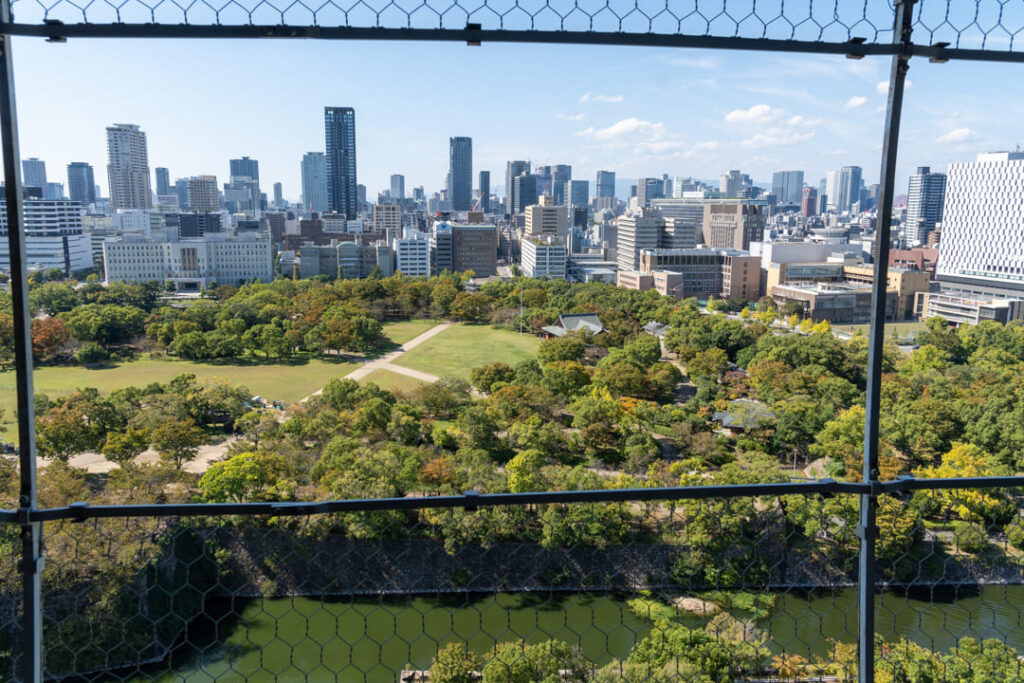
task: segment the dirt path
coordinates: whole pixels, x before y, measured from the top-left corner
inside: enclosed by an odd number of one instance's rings
[[[183,470],[191,473],[200,474],[205,473],[211,464],[223,458],[231,444],[237,441],[237,437],[232,436],[217,444],[208,444],[200,446],[195,460],[183,464]],[[85,470],[90,473],[108,473],[119,466],[115,463],[108,460],[100,453],[91,451],[72,456],[68,461],[70,465],[76,468]],[[159,462],[159,456],[153,449],[149,449],[136,458],[135,462],[141,464]],[[37,466],[42,469],[49,465],[50,461],[39,457]]]
[[[344,378],[358,381],[376,370],[386,370],[432,383],[438,380],[438,376],[398,365],[394,363],[401,355],[449,328],[452,323],[441,323],[379,358],[365,361],[360,367],[347,374]],[[302,399],[300,403],[308,401],[311,397],[323,393],[321,389]]]

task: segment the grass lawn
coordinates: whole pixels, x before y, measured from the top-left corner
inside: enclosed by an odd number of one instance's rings
[[[269,400],[281,400],[287,403],[295,402],[320,388],[331,378],[344,376],[357,367],[355,363],[335,362],[318,359],[304,359],[300,362],[267,364],[257,363],[216,364],[198,363],[170,358],[144,359],[96,369],[87,369],[81,366],[67,367],[38,367],[34,373],[34,386],[36,393],[57,396],[72,393],[76,388],[93,387],[104,393],[128,386],[143,386],[155,381],[164,382],[182,373],[193,373],[200,379],[221,378],[234,385],[244,385],[251,391]],[[0,406],[6,409],[0,426],[8,426],[8,431],[0,437],[5,440],[16,440],[14,425],[16,405],[15,372],[0,372]]]
[[[910,321],[908,322],[887,322],[885,325],[885,335],[887,339],[891,337],[894,332],[902,339],[913,336],[920,332],[927,330],[925,323],[916,321]],[[846,332],[852,334],[859,330],[865,335],[869,334],[870,324],[860,324],[858,325],[832,325],[833,332]]]
[[[374,383],[383,389],[391,391],[410,392],[415,390],[425,383],[421,380],[384,369],[377,369],[359,381],[361,384]]]
[[[438,324],[435,320],[412,320],[408,321],[387,322],[383,324],[384,334],[396,344],[402,344],[427,331]]]
[[[535,356],[540,340],[532,334],[520,335],[516,332],[482,325],[471,325],[459,324],[451,327],[399,357],[396,364],[441,376],[455,376],[468,380],[472,368],[500,361],[512,365]]]

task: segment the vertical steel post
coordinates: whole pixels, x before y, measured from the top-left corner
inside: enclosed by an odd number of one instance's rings
[[[859,539],[859,679],[861,683],[874,683],[874,671],[875,597],[876,571],[875,553],[877,532],[876,518],[878,499],[875,485],[879,480],[879,424],[881,380],[885,337],[884,329],[887,307],[887,276],[891,230],[892,208],[900,126],[906,73],[909,67],[914,0],[896,0],[895,7],[893,42],[902,48],[894,55],[891,64],[880,176],[880,186],[876,240],[877,251],[872,296],[872,306],[866,394],[866,412],[863,455],[863,482],[872,484],[871,492],[860,496]]]
[[[30,519],[37,506],[35,430],[32,351],[24,227],[24,214],[11,46],[12,36],[0,34],[0,127],[5,185],[6,214],[10,261],[10,287],[14,333],[17,399],[20,479],[20,490],[18,514],[21,529],[22,555],[19,565],[23,583],[22,608],[22,648],[19,672],[21,680],[31,682],[42,681],[42,614],[40,581],[42,569],[42,524]],[[11,23],[11,0],[0,0],[0,21]]]

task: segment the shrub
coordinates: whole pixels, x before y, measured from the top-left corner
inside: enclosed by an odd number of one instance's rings
[[[973,523],[962,528],[957,535],[957,543],[960,550],[967,553],[976,554],[981,552],[988,546],[988,538],[984,529],[979,525]]]
[[[102,346],[94,342],[85,342],[79,349],[76,354],[76,358],[80,363],[87,364],[94,364],[104,362],[108,357],[108,353]]]
[[[468,649],[464,643],[452,642],[439,650],[432,664],[430,671],[430,682],[435,683],[469,683],[474,680],[472,675],[479,667],[479,660],[476,654]]]

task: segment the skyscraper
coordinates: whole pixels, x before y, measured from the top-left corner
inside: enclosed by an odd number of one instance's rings
[[[88,205],[96,201],[94,171],[92,166],[84,162],[73,162],[67,166],[68,188],[69,196],[72,201],[76,201],[84,205]]]
[[[739,170],[731,170],[720,177],[720,191],[726,198],[733,198],[742,197],[746,189],[752,185],[749,176],[740,172]]]
[[[45,188],[47,181],[45,162],[37,158],[22,159],[22,182],[24,187],[37,187],[41,189]]]
[[[862,182],[862,169],[858,166],[844,166],[839,170],[836,182],[836,190],[838,194],[835,204],[839,213],[851,211],[853,204],[860,201],[860,190]],[[830,196],[829,202],[833,201]]]
[[[589,203],[589,181],[583,180],[567,180],[564,185],[565,202],[568,207],[581,207],[586,208]]]
[[[158,197],[171,194],[170,183],[169,169],[165,167],[155,167],[156,183],[156,193]]]
[[[773,173],[772,184],[772,194],[776,196],[776,201],[780,204],[800,204],[802,200],[802,195],[804,180],[804,175],[803,171],[796,170],[794,171],[781,171]]]
[[[202,176],[195,176],[188,179],[188,194],[190,211],[198,213],[216,213],[220,210],[219,195],[216,176],[204,175]]]
[[[259,162],[246,156],[240,158],[229,160],[230,176],[238,178],[248,178],[254,181],[258,184],[259,178]]]
[[[276,181],[273,185],[274,206],[277,208],[283,207],[284,203],[283,194],[283,188],[282,183]]]
[[[472,139],[468,137],[451,137],[450,141],[449,166],[449,197],[452,203],[452,211],[467,211],[472,209]]]
[[[949,164],[943,207],[941,241],[935,277],[946,286],[983,293],[1009,294],[1018,297],[1024,296],[1024,242],[1020,238],[1024,222],[1024,193],[1010,189],[1024,187],[1024,151],[978,154],[976,162]]]
[[[531,162],[520,160],[506,162],[505,187],[505,199],[507,212],[511,214],[516,212],[513,209],[514,199],[513,195],[514,189],[514,179],[524,173],[529,173]]]
[[[188,194],[188,179],[183,178],[175,179],[174,192],[178,197],[179,210],[184,211],[189,211]]]
[[[303,156],[301,164],[301,187],[302,195],[301,199],[304,209],[308,212],[324,213],[329,209],[328,194],[328,184],[325,154],[318,152],[309,152]]]
[[[485,213],[490,213],[490,171],[479,171],[479,191],[480,195],[479,204],[479,210]]]
[[[802,192],[801,209],[802,214],[806,217],[810,217],[815,216],[818,202],[817,189],[810,187],[805,187]]]
[[[356,146],[354,108],[349,107],[325,107],[325,141],[326,151],[325,164],[327,187],[327,201],[328,209],[343,215],[349,219],[354,219],[358,216],[359,204],[357,189],[356,166]]]
[[[932,173],[929,167],[918,167],[916,173],[910,176],[908,193],[906,222],[904,228],[904,237],[907,241],[922,244],[926,243],[928,235],[934,231],[936,223],[943,221],[943,204],[946,186],[946,175],[941,173]]]
[[[637,204],[641,207],[647,206],[650,202],[650,200],[663,197],[663,184],[661,179],[653,178],[640,178],[637,182]]]
[[[515,214],[522,214],[528,205],[536,204],[539,196],[537,176],[533,174],[525,173],[515,177],[513,180],[512,197],[510,207],[510,213]]]
[[[390,178],[390,189],[391,199],[397,201],[401,200],[405,198],[405,180],[404,175],[398,174],[393,174]]]
[[[146,134],[136,124],[115,124],[107,128],[108,176],[110,194],[111,210],[126,209],[145,209],[152,208],[151,190]]]
[[[541,185],[538,189],[539,194],[550,194],[554,199],[555,205],[565,205],[565,200],[564,192],[565,186],[565,182],[571,179],[572,173],[572,169],[571,165],[561,164],[540,166],[538,170],[539,181]]]
[[[598,170],[596,178],[596,208],[600,209],[613,208],[615,201],[615,173],[608,171],[602,171]]]

